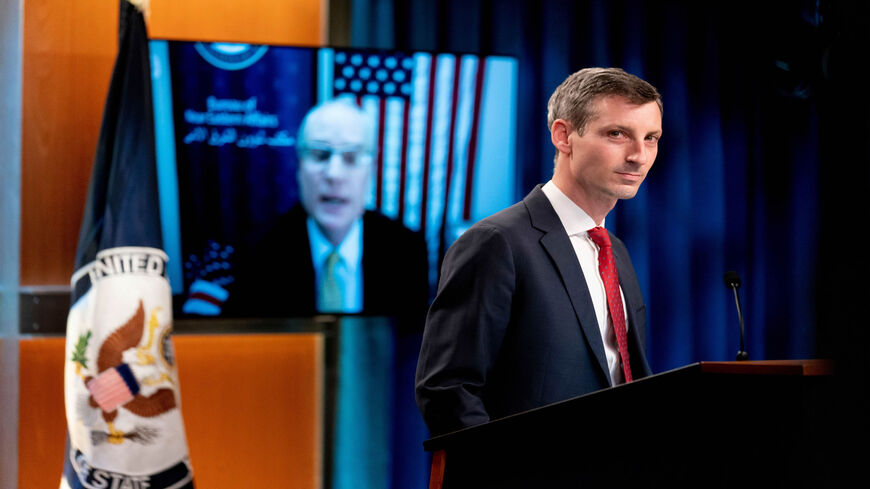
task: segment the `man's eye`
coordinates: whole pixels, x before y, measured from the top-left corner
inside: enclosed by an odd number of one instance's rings
[[[614,137],[619,137],[623,134],[622,131],[618,130],[613,130],[609,132],[609,136]]]
[[[310,155],[313,160],[320,162],[328,161],[331,156],[331,151],[319,149],[312,149],[308,151]]]
[[[349,166],[353,166],[356,165],[357,161],[357,153],[355,152],[346,152],[342,153],[342,159],[345,164]]]

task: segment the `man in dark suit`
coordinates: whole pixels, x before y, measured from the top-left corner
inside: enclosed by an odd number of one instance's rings
[[[645,308],[636,275],[623,242],[603,229],[605,217],[619,199],[632,198],[655,160],[661,130],[662,108],[660,94],[648,83],[621,70],[593,68],[574,73],[557,88],[548,103],[548,124],[556,151],[553,180],[535,189],[521,202],[477,223],[454,243],[444,259],[438,293],[427,318],[416,378],[416,396],[420,411],[433,434],[441,434],[615,385],[651,374],[645,354],[646,333]]]
[[[428,303],[428,260],[424,238],[401,224],[378,213],[365,210],[365,203],[372,177],[372,161],[375,150],[371,117],[348,99],[326,101],[308,112],[302,122],[297,140],[299,203],[279,219],[256,249],[256,255],[242,261],[237,282],[228,302],[228,313],[236,315],[276,316],[305,316],[320,313],[364,313],[368,315],[423,315]]]
[[[280,316],[310,316],[318,313],[343,312],[382,316],[401,315],[405,313],[420,314],[420,321],[428,303],[428,284],[425,242],[420,234],[411,231],[395,221],[373,211],[364,211],[361,222],[363,228],[361,265],[362,277],[362,302],[360,308],[351,310],[327,310],[318,307],[317,298],[318,292],[307,224],[309,215],[302,205],[296,205],[286,214],[280,217],[272,231],[257,249],[258,256],[273,258],[269,260],[256,260],[260,263],[255,269],[245,273],[239,284],[247,283],[252,289],[244,307],[250,311],[245,315]]]

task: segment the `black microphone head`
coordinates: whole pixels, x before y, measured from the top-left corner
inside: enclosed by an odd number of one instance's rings
[[[729,271],[724,274],[723,280],[726,286],[736,288],[740,286],[741,282],[739,274],[735,271]]]

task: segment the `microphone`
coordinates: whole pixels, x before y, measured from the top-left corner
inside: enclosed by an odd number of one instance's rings
[[[726,286],[733,289],[736,305],[740,327],[740,347],[736,357],[736,361],[744,361],[749,359],[748,353],[744,350],[744,322],[742,314],[737,290],[741,284],[740,275],[735,271],[729,271],[725,273],[723,278]]]

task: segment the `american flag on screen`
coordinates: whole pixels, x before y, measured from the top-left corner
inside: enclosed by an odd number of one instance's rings
[[[423,232],[426,237],[433,269],[439,256],[471,219],[476,161],[478,157],[478,135],[481,124],[481,104],[487,67],[486,60],[470,55],[360,51],[345,49],[322,49],[319,56],[318,84],[319,100],[352,96],[363,109],[373,115],[378,148],[374,182],[367,206],[400,221],[408,228]]]

